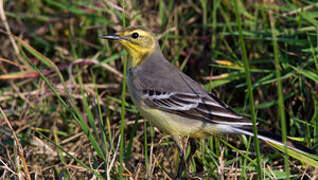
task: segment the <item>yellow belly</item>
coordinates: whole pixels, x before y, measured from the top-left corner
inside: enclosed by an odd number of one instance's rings
[[[145,106],[141,108],[138,108],[142,115],[144,117],[149,120],[160,130],[169,134],[194,138],[206,136],[210,136],[216,132],[216,129],[213,128],[211,123],[207,123],[203,121],[192,119],[187,118],[174,114],[155,109],[151,109]]]

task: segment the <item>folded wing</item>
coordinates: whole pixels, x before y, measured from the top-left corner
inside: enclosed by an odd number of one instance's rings
[[[194,119],[198,119],[208,121],[211,123],[224,124],[239,126],[246,125],[252,125],[250,120],[244,117],[239,115],[233,111],[223,103],[218,100],[213,94],[203,95],[192,93],[168,92],[163,92],[152,90],[144,90],[142,98],[145,104],[150,107],[177,114],[190,118]]]

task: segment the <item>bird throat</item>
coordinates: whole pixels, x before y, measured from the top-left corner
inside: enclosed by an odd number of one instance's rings
[[[140,48],[137,50],[130,47],[126,48],[126,50],[127,50],[130,57],[129,56],[128,66],[131,67],[135,67],[137,66],[142,62],[148,57],[150,53],[149,49],[140,49]]]

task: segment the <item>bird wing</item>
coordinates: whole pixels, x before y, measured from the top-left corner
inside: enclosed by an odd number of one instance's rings
[[[210,123],[227,124],[240,126],[241,125],[252,125],[251,120],[239,115],[233,111],[216,97],[207,91],[191,78],[183,73],[177,68],[166,60],[160,51],[148,56],[148,59],[135,68],[130,69],[129,73],[134,83],[135,89],[141,94],[141,98],[147,106],[183,116],[187,118],[202,120],[204,120]]]
[[[193,93],[177,92],[165,92],[154,90],[143,90],[142,98],[145,104],[150,107],[177,114],[190,118],[195,119],[205,120],[211,123],[235,125],[239,126],[244,125],[252,125],[251,121],[244,117],[239,115],[233,111],[223,103],[218,100],[213,94],[203,95]]]

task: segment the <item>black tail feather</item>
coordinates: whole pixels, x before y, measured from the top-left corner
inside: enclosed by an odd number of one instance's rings
[[[273,143],[277,144],[284,145],[284,143],[282,143],[282,137],[269,131],[263,130],[258,130],[258,139],[259,139]],[[318,153],[315,151],[309,148],[308,148],[301,144],[292,140],[288,140],[286,143],[286,145],[287,147],[296,151],[297,151],[308,154],[312,154],[317,155]],[[246,126],[242,127],[235,127],[234,130],[238,133],[247,135],[252,136],[254,136],[253,132],[253,128],[250,126]]]

